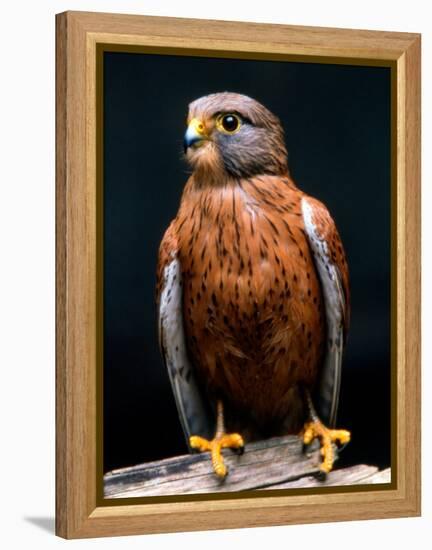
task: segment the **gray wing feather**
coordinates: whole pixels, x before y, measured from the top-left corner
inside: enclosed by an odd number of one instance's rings
[[[188,357],[183,320],[183,299],[180,262],[173,254],[172,261],[165,267],[163,275],[164,279],[159,304],[159,344],[168,372],[180,419],[188,445],[190,435],[198,435],[208,438],[210,437],[213,422],[196,380],[193,367]]]
[[[318,390],[318,401],[316,405],[319,416],[330,427],[335,427],[339,399],[343,351],[344,347],[344,328],[343,323],[344,319],[345,299],[339,270],[332,261],[326,241],[318,234],[313,219],[313,209],[306,198],[302,198],[302,207],[305,229],[320,281],[323,294],[326,315],[327,331],[325,357]]]

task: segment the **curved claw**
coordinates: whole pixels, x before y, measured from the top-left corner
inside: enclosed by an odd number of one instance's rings
[[[336,430],[330,429],[323,425],[320,420],[316,419],[306,424],[304,428],[303,437],[303,441],[304,445],[308,445],[317,437],[320,441],[321,446],[320,453],[322,457],[322,462],[320,466],[320,472],[323,474],[327,474],[332,470],[335,459],[333,445],[334,442],[342,445],[346,445],[350,441],[351,435],[349,431],[345,430]]]
[[[228,474],[228,469],[224,462],[222,451],[223,448],[229,448],[242,454],[244,447],[244,441],[241,435],[237,433],[233,433],[231,434],[224,434],[216,436],[213,440],[208,440],[199,436],[191,436],[189,440],[191,448],[200,452],[209,451],[211,454],[211,459],[214,472],[219,478],[224,479]]]
[[[241,446],[237,448],[231,448],[231,451],[238,456],[242,456],[244,454],[245,448],[244,446]]]

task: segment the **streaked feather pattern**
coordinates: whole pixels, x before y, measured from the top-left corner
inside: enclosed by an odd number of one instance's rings
[[[341,242],[333,221],[324,206],[298,189],[288,173],[282,130],[276,117],[252,99],[241,104],[243,96],[232,94],[217,94],[192,103],[190,117],[200,117],[210,140],[203,146],[187,153],[194,170],[185,187],[178,213],[163,238],[159,252],[158,291],[161,342],[181,419],[187,435],[193,431],[198,416],[202,416],[197,434],[206,435],[212,422],[206,405],[221,397],[226,407],[227,428],[246,431],[248,439],[269,435],[299,432],[305,420],[306,411],[302,388],[318,389],[319,401],[316,406],[327,421],[334,422],[339,392],[341,357],[349,320],[349,293],[347,265]],[[233,107],[245,119],[245,129],[231,140],[215,135],[214,115]],[[257,131],[264,139],[254,141],[253,132]],[[246,143],[248,148],[247,156],[239,154]]]

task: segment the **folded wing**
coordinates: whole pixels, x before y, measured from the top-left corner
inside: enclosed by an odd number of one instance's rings
[[[343,247],[334,222],[325,206],[317,200],[304,196],[302,200],[302,210],[305,230],[318,275],[321,283],[326,315],[327,332],[325,357],[318,389],[318,400],[316,404],[320,418],[331,427],[335,425],[339,398],[343,350],[349,325],[350,307],[349,279],[347,264]]]
[[[190,435],[200,435],[204,437],[210,437],[212,426],[211,416],[205,403],[195,376],[193,366],[189,360],[183,318],[183,296],[182,273],[175,234],[174,222],[172,223],[166,232],[160,246],[157,276],[157,297],[158,313],[159,343],[172,387],[180,419],[188,445]]]

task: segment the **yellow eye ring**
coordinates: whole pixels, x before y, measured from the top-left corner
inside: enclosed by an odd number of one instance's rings
[[[226,134],[235,134],[240,130],[241,126],[241,120],[239,116],[233,113],[223,113],[217,117],[216,122],[216,126],[218,130]]]

